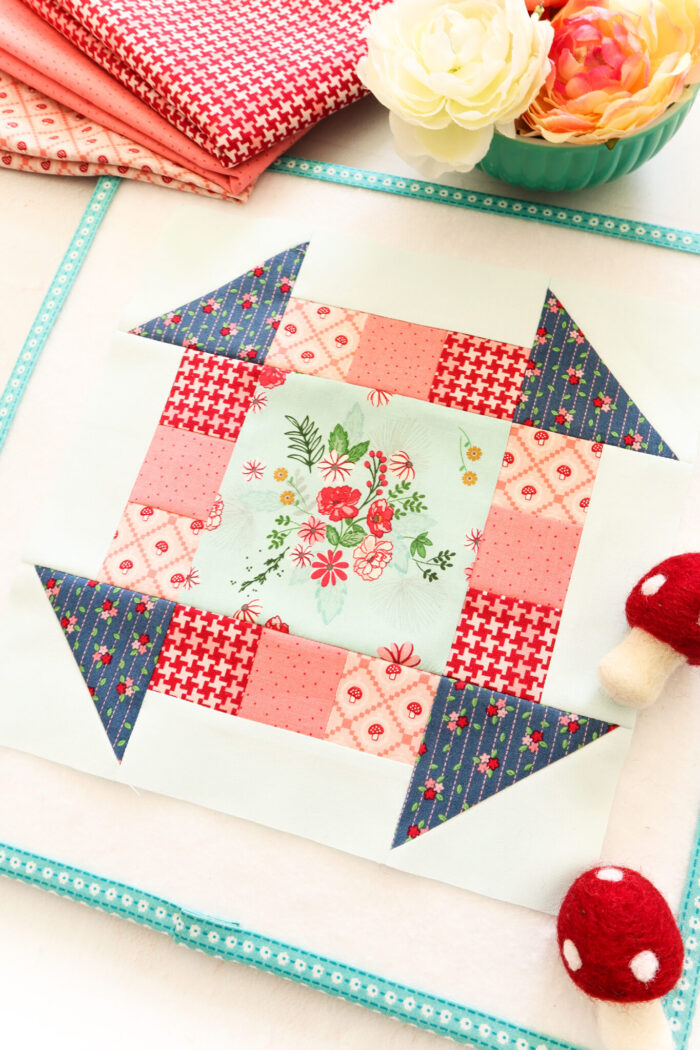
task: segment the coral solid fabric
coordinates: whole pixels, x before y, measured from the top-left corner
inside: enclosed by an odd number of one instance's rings
[[[348,655],[344,650],[270,629],[263,629],[259,644],[239,713],[241,717],[311,736],[323,737],[340,678]]]
[[[246,163],[233,168],[224,164],[177,129],[89,58],[20,0],[0,0],[0,68],[70,109],[133,141],[146,149],[211,181],[225,194],[236,195],[242,193],[291,142],[277,144]]]
[[[232,443],[185,430],[159,425],[147,453],[131,494],[130,501],[172,512],[189,518],[206,520],[216,497],[234,447]]]
[[[168,121],[223,162],[233,166],[307,128],[365,93],[354,69],[365,49],[364,30],[368,16],[385,0],[191,0],[186,4],[171,0],[87,0],[28,0],[29,6]]]
[[[550,518],[513,511],[492,505],[471,576],[471,587],[561,609],[564,602],[580,539],[582,528]]]
[[[440,355],[448,331],[375,315],[368,315],[360,338],[359,347],[354,357],[347,376],[348,382],[396,394],[427,400]]]

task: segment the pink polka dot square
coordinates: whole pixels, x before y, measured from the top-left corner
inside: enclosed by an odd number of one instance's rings
[[[216,497],[234,447],[233,443],[186,430],[160,425],[157,429],[130,496],[130,502],[135,502],[195,519],[206,519]]]
[[[375,315],[369,315],[362,331],[358,348],[348,372],[347,381],[351,383],[423,400],[427,400],[445,340],[448,333],[444,330]]]
[[[519,599],[558,609],[563,607],[582,531],[581,527],[552,518],[511,511],[492,504],[470,580],[470,588]]]
[[[345,650],[264,628],[239,712],[239,716],[288,730],[316,737],[323,737],[348,654]]]

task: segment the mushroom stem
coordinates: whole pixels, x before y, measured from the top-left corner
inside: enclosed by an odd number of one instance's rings
[[[605,656],[599,666],[599,676],[604,688],[612,698],[624,705],[640,709],[649,706],[656,700],[670,674],[685,661],[685,657],[670,646],[638,627],[634,627],[624,641]]]
[[[602,1042],[606,1050],[673,1050],[674,1045],[670,1027],[663,1011],[661,999],[638,1003],[624,1003],[596,1000],[598,1027]]]

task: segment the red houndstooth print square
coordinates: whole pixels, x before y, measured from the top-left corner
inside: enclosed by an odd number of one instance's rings
[[[522,699],[540,701],[561,617],[559,610],[520,599],[496,595],[486,591],[469,590],[467,594],[445,673],[448,677],[501,691]]]
[[[448,334],[440,356],[428,398],[430,402],[511,421],[515,412],[530,351],[523,347],[454,332]]]
[[[256,389],[259,370],[256,366],[237,360],[198,351],[185,350],[160,421],[161,425],[187,430],[233,442],[237,438],[251,404]]]
[[[179,605],[175,608],[149,688],[231,714],[237,714],[250,673],[262,630],[257,624]]]

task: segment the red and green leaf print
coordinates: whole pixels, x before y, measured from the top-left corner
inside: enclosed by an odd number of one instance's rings
[[[416,486],[416,470],[408,453],[402,449],[388,457],[383,449],[371,446],[369,437],[352,442],[345,427],[337,422],[327,435],[308,414],[302,420],[287,415],[287,461],[274,468],[271,476],[280,488],[279,500],[284,510],[274,520],[274,525],[267,536],[267,555],[259,572],[241,582],[240,591],[263,584],[270,576],[294,569],[308,571],[309,576],[321,589],[334,588],[352,578],[368,584],[379,580],[394,560],[397,534],[410,562],[426,582],[434,582],[453,565],[456,551],[435,549],[428,529],[411,530],[411,521],[429,510],[425,495]],[[264,478],[266,466],[259,461],[246,461],[242,472],[247,481]],[[481,449],[466,449],[469,463],[480,458]]]

